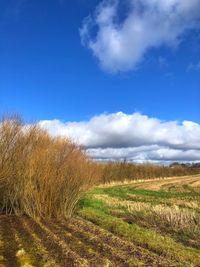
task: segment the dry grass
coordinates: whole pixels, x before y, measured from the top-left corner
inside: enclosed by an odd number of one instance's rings
[[[166,222],[173,227],[185,228],[188,227],[195,227],[200,224],[200,215],[194,211],[193,211],[186,209],[180,208],[180,207],[176,205],[168,206],[159,204],[157,205],[153,205],[149,203],[141,202],[135,202],[127,200],[122,200],[118,198],[114,197],[111,197],[107,195],[95,195],[95,199],[102,200],[107,205],[112,208],[125,208],[130,214],[132,213],[141,212],[144,214],[151,214],[151,215],[154,219],[157,218],[162,221]]]
[[[180,177],[174,177],[163,179],[157,180],[159,181],[153,180],[151,180],[148,184],[147,180],[145,183],[137,183],[137,185],[135,187],[139,189],[146,189],[156,191],[162,190],[169,191],[173,189],[174,187],[174,191],[181,191],[181,187],[188,186],[192,187],[190,188],[196,190],[197,190],[199,186],[200,180],[200,175],[198,174],[194,175],[188,175]],[[186,188],[183,188],[182,192],[186,192]]]

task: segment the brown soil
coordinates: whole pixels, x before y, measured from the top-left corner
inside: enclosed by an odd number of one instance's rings
[[[96,226],[89,222],[79,218],[71,219],[67,221],[48,221],[37,222],[26,217],[19,217],[12,216],[8,217],[4,216],[0,216],[0,267],[19,267],[23,266],[36,267],[59,267],[63,266],[69,267],[73,266],[82,267],[86,266],[97,267],[109,267],[120,266],[124,267],[139,266],[169,266],[168,260],[149,251],[124,240]],[[23,255],[23,263],[19,256],[20,253]]]

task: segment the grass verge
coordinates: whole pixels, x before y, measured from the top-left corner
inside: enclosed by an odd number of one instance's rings
[[[80,209],[78,212],[79,215],[101,227],[115,234],[140,246],[148,249],[153,252],[166,257],[177,262],[177,266],[200,266],[200,255],[198,250],[188,247],[186,247],[181,244],[176,242],[171,238],[167,236],[162,235],[152,230],[144,228],[135,224],[129,224],[121,219],[113,216],[109,214],[109,211],[105,204],[102,201],[93,199],[90,192],[80,203]]]

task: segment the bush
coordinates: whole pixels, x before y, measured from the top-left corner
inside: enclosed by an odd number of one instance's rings
[[[91,184],[94,171],[94,164],[87,157],[83,150],[68,139],[59,137],[53,137],[36,125],[29,125],[24,126],[20,118],[15,117],[4,119],[0,122],[0,210],[8,214],[25,214],[34,218],[49,217],[67,217],[71,215],[81,195]]]

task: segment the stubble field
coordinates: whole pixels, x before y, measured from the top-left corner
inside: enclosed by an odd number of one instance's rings
[[[82,197],[74,218],[67,220],[43,220],[37,221],[24,217],[0,215],[0,267],[15,267],[22,266],[27,267],[87,266],[171,266],[200,266],[200,175],[192,176],[141,182],[134,182],[127,184],[104,185],[94,188]]]

